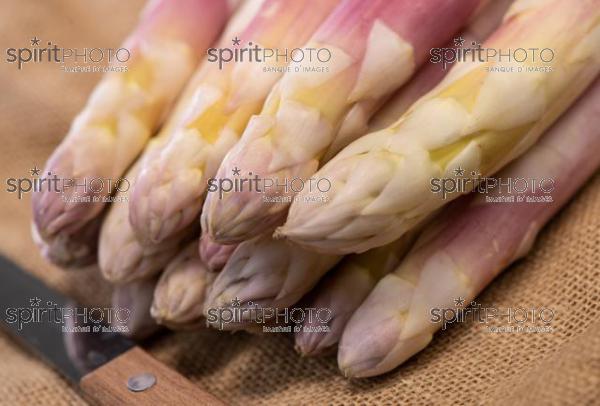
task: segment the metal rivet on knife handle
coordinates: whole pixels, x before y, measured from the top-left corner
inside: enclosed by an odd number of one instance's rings
[[[136,375],[130,377],[127,382],[127,386],[130,391],[137,392],[141,392],[146,390],[150,388],[156,384],[157,379],[153,374],[149,373],[144,373]]]

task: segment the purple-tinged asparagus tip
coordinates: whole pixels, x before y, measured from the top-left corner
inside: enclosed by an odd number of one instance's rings
[[[390,371],[400,363],[409,358],[428,344],[432,337],[432,330],[418,324],[413,324],[413,320],[409,319],[412,294],[412,286],[392,273],[381,280],[371,294],[351,318],[342,336],[338,353],[338,364],[345,377],[358,378],[375,376]]]

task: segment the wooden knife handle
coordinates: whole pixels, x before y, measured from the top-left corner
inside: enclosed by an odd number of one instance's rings
[[[191,404],[224,406],[224,403],[212,395],[200,389],[194,385],[182,375],[160,362],[139,347],[134,347],[111,361],[83,377],[80,385],[83,391],[92,401],[102,405],[180,405]],[[144,373],[149,373],[156,377],[156,383],[151,387],[143,391],[135,392],[128,389],[128,381],[130,377],[138,375]]]

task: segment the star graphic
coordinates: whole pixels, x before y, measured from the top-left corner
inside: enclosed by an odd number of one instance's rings
[[[235,298],[231,300],[232,306],[235,307],[239,307],[241,306],[241,302],[238,297],[235,297]]]
[[[465,301],[465,299],[459,296],[458,298],[454,300],[456,306],[463,306]]]
[[[240,174],[240,169],[236,166],[232,171],[235,176],[239,176]]]
[[[34,46],[34,45],[37,46],[39,45],[40,39],[36,38],[38,37],[36,35],[35,37],[31,39],[31,45]]]
[[[33,166],[35,167],[31,169],[30,172],[32,176],[39,176],[40,172],[40,169],[35,166]]]
[[[41,299],[40,299],[37,297],[30,299],[30,306],[37,307],[41,306],[40,305]]]
[[[459,167],[454,170],[454,172],[455,176],[464,176],[465,170],[459,166]]]
[[[458,47],[462,47],[465,41],[465,39],[460,36],[459,37],[454,39],[454,45]]]
[[[240,45],[240,39],[236,36],[233,40],[232,38],[232,42],[234,46],[236,46]]]

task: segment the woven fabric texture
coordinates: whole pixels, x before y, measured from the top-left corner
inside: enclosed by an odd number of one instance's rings
[[[460,323],[437,335],[429,347],[391,373],[374,379],[349,381],[340,375],[334,357],[315,359],[300,358],[294,351],[291,338],[281,334],[255,336],[243,333],[231,334],[215,331],[201,331],[163,334],[143,344],[154,356],[187,376],[196,384],[232,404],[484,404],[512,404],[587,405],[600,403],[600,209],[600,177],[598,173],[543,231],[530,254],[498,277],[477,299],[482,306],[511,307],[551,307],[555,312],[552,333],[492,333],[479,323]],[[53,63],[29,63],[21,70],[3,60],[0,64],[0,172],[3,179],[27,177],[32,166],[43,167],[46,159],[67,131],[70,122],[84,103],[100,75],[93,73],[64,73]],[[75,0],[45,1],[0,0],[0,49],[26,47],[33,36],[67,47],[116,47],[135,23],[142,1],[105,0],[97,2]],[[99,276],[95,266],[76,272],[65,272],[46,263],[40,256],[30,236],[31,209],[29,196],[20,199],[4,190],[0,193],[0,251],[52,286],[86,304],[108,304],[110,288]],[[86,403],[76,389],[55,372],[0,333],[0,404],[80,405]]]

